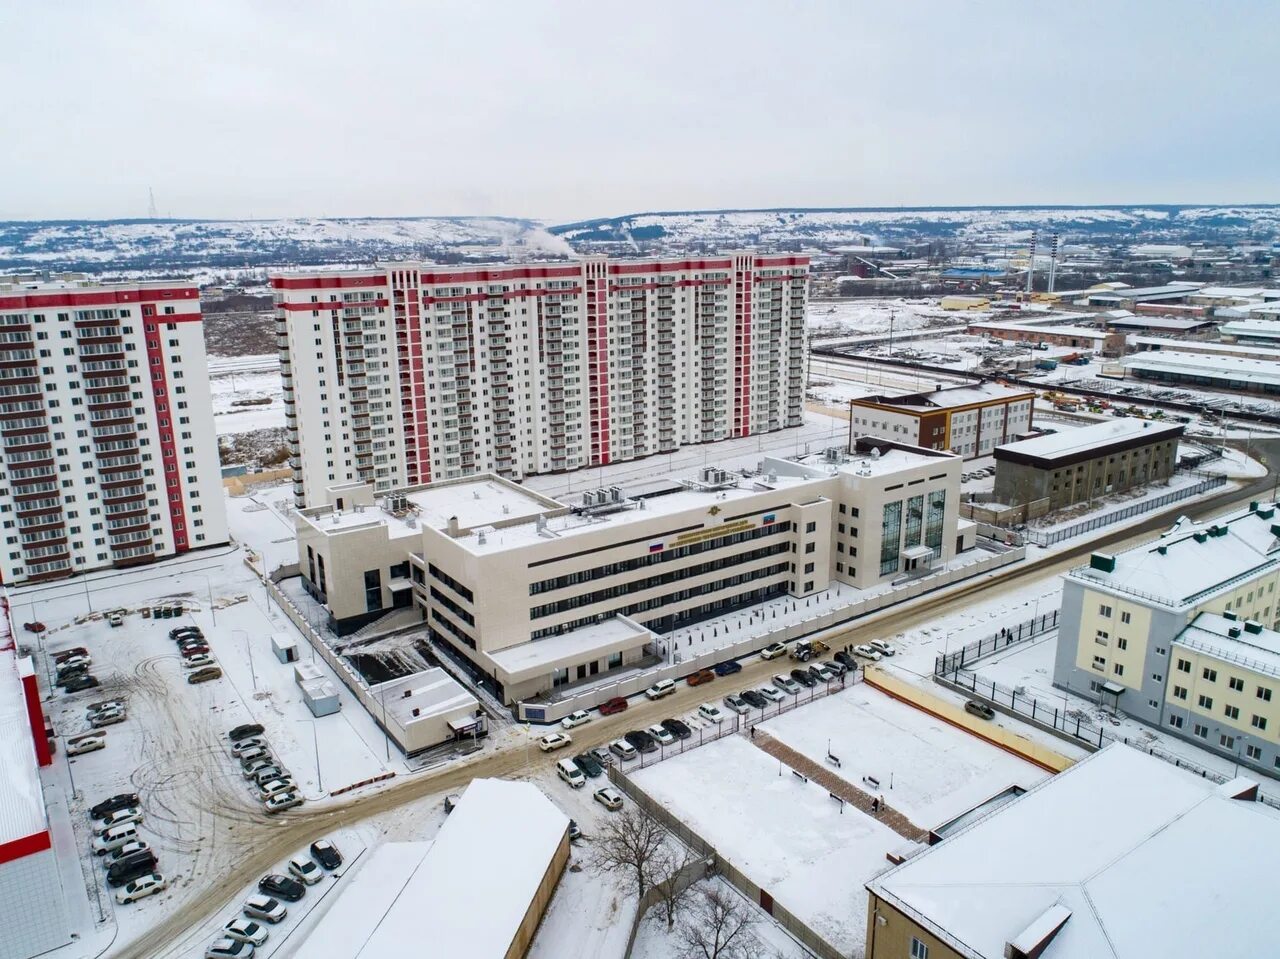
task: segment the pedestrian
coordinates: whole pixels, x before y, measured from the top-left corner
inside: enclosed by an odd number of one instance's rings
[[[750,736],[753,740],[754,739],[755,729],[755,725],[750,726]]]
[[[878,798],[873,798],[871,805],[871,811],[876,814],[878,814],[879,808],[879,802]]]
[[[882,794],[879,798],[879,808],[882,810],[885,806],[885,800]]]

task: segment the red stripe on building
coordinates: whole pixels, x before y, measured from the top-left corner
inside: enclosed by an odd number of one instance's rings
[[[45,730],[46,726],[36,676],[32,672],[21,677],[26,707],[38,764],[43,767],[51,764],[52,756]]]
[[[651,263],[617,264],[609,264],[608,271],[609,275],[628,275],[640,273],[685,272],[703,270],[731,270],[733,266],[732,259],[722,260],[689,260]]]
[[[0,844],[0,864],[8,863],[52,848],[50,833],[46,830],[23,838]]]
[[[173,528],[175,552],[181,553],[189,550],[181,481],[175,438],[176,415],[171,407],[160,332],[157,324],[170,322],[170,316],[154,315],[145,318],[144,339],[146,346],[148,378],[155,405],[158,425],[162,419],[168,422],[168,426],[159,425],[161,454],[164,481],[162,485]],[[158,327],[154,330],[146,329],[153,325]]]
[[[0,297],[0,310],[22,310],[49,307],[81,307],[108,306],[165,300],[188,299],[198,299],[198,288],[188,287],[136,290],[119,290],[84,292],[35,293],[28,295],[6,296]],[[173,319],[178,320],[180,315],[175,314]]]
[[[740,258],[735,278],[735,410],[732,434],[738,437],[747,436],[751,433],[750,414],[751,383],[752,281],[754,275],[752,259]]]
[[[318,289],[354,289],[383,286],[387,285],[387,275],[381,274],[357,276],[349,275],[303,276],[276,276],[270,278],[270,286],[275,289],[297,290]]]
[[[292,302],[277,304],[278,308],[291,312],[318,311],[332,311],[363,307],[385,307],[389,305],[390,301],[384,298],[374,300],[346,302],[340,301]]]
[[[517,280],[567,278],[580,276],[582,271],[578,264],[563,266],[531,267],[525,266],[494,269],[442,272],[420,272],[420,284],[424,286],[429,285],[475,282],[491,282]]]
[[[757,256],[755,262],[757,267],[803,266],[806,267],[810,265],[810,257],[806,256]]]

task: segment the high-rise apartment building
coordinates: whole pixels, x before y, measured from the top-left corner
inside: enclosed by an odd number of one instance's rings
[[[375,269],[273,276],[296,501],[301,506],[323,503],[328,486],[368,481],[379,491],[491,471],[510,478],[610,463],[675,450],[682,445],[745,436],[801,424],[805,381],[805,312],[809,258],[789,255],[734,254],[696,259],[613,260],[599,255],[570,263],[459,267],[406,263]]]
[[[228,537],[212,411],[198,290],[193,284],[170,282],[105,284],[74,277],[53,283],[0,280],[0,514],[4,537],[0,575],[9,584],[53,578],[103,567],[132,565],[227,541]]]

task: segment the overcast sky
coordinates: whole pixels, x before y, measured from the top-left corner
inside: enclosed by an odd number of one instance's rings
[[[499,214],[561,220],[652,210],[737,207],[1280,201],[1280,2],[1037,2],[749,2],[409,2],[271,2],[267,0],[0,0],[0,88],[6,93],[0,168],[0,219],[145,217],[152,187],[161,215],[179,217]]]

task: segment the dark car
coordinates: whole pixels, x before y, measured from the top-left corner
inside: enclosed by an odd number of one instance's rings
[[[334,844],[327,840],[323,839],[312,843],[310,847],[311,856],[324,868],[328,870],[335,870],[343,863],[343,858]]]
[[[196,626],[182,626],[170,630],[169,635],[171,639],[176,640],[189,636],[203,637],[202,630]]]
[[[208,645],[204,637],[196,636],[181,638],[176,645],[181,649],[197,645]]]
[[[100,684],[98,679],[88,674],[82,674],[67,678],[65,682],[61,684],[65,693],[72,693],[92,688],[98,687]]]
[[[745,690],[740,694],[740,698],[753,708],[764,709],[768,704],[768,700],[762,695],[754,690]]]
[[[259,880],[258,887],[261,893],[292,902],[298,901],[305,895],[305,885],[287,876],[279,874],[270,874]]]
[[[808,671],[797,668],[792,670],[790,673],[791,678],[802,686],[807,688],[811,688],[815,685],[815,681]]]
[[[628,703],[626,699],[621,697],[614,697],[601,704],[598,708],[601,715],[613,715],[624,711],[628,708]]]
[[[86,647],[79,646],[65,650],[61,650],[53,653],[53,659],[55,664],[59,664],[71,658],[90,655]]]
[[[858,665],[856,658],[851,654],[843,650],[839,650],[834,655],[834,659],[851,671],[855,671]]]
[[[969,700],[964,704],[965,711],[980,718],[987,720],[993,720],[995,715],[994,710],[986,703],[975,700]]]
[[[710,669],[703,669],[691,674],[687,678],[687,684],[690,686],[698,686],[713,681],[715,677],[715,673]]]
[[[655,738],[648,733],[642,730],[634,730],[626,733],[623,738],[636,749],[641,752],[651,752],[657,749],[657,742]]]
[[[87,676],[89,667],[86,665],[82,665],[63,670],[59,670],[56,675],[55,682],[55,686],[60,687],[64,687],[75,680],[81,677]]]
[[[156,871],[157,860],[153,852],[148,850],[128,856],[111,864],[107,870],[107,884],[114,888],[125,884],[143,875]]]
[[[730,660],[716,664],[712,670],[719,676],[723,677],[737,673],[741,671],[742,667],[740,663],[734,660]]]
[[[243,740],[262,735],[265,730],[262,725],[253,723],[239,725],[228,732],[228,739],[233,743]]]
[[[180,651],[183,658],[190,658],[199,655],[209,654],[210,650],[208,646],[203,644],[183,647]]]
[[[140,806],[139,796],[135,793],[121,793],[110,797],[93,806],[90,810],[90,816],[94,819],[102,819],[110,813],[122,809]]]
[[[207,666],[194,671],[187,676],[187,682],[190,684],[197,684],[221,678],[223,674],[221,669],[216,666]]]
[[[689,738],[692,732],[691,728],[681,720],[671,718],[662,721],[660,725],[678,739],[683,740]]]
[[[583,753],[574,757],[574,764],[587,776],[593,778],[600,776],[603,772],[603,767],[599,761],[589,753]]]
[[[25,630],[36,633],[41,633],[45,632],[47,627],[41,622],[35,621],[37,622],[29,622],[22,624]]]

